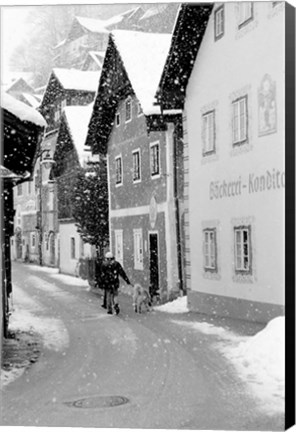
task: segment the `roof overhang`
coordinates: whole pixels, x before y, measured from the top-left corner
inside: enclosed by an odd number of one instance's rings
[[[211,12],[213,7],[213,3],[183,3],[180,7],[179,13],[176,21],[170,49],[160,81],[159,88],[156,95],[157,100],[163,109],[183,109],[187,85],[204,35]]]

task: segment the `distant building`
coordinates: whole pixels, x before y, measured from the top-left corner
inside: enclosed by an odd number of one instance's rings
[[[84,146],[86,137],[88,124],[91,115],[93,103],[87,106],[69,106],[64,109],[58,134],[56,147],[54,155],[55,164],[52,170],[52,178],[54,179],[57,192],[57,214],[59,226],[59,249],[61,252],[59,255],[59,268],[62,273],[75,275],[79,276],[78,266],[81,258],[92,255],[92,247],[84,242],[77,231],[73,217],[71,195],[77,176],[77,170],[81,167],[85,167],[87,162],[91,159],[91,154],[90,149]]]
[[[159,99],[163,109],[183,109],[184,145],[184,179],[186,203],[185,227],[186,233],[186,283],[189,310],[198,312],[264,322],[284,313],[285,249],[284,245],[285,153],[285,42],[285,9],[287,5],[283,2],[230,2],[211,5],[183,4],[176,22],[170,52],[160,85]]]
[[[11,269],[11,250],[14,246],[14,236],[16,227],[14,225],[14,184],[18,183],[17,188],[32,177],[34,161],[38,152],[42,134],[46,125],[44,118],[36,111],[32,108],[14,98],[5,92],[1,92],[1,118],[3,122],[3,167],[1,167],[1,181],[3,189],[3,217],[1,227],[1,267],[2,271],[1,290],[2,297],[1,320],[1,335],[8,336],[9,298],[12,292]]]
[[[90,124],[86,144],[91,146],[93,154],[99,154],[108,159],[110,244],[116,258],[128,271],[132,281],[136,281],[150,288],[152,292],[158,292],[163,301],[178,296],[182,287],[182,265],[181,252],[182,234],[180,230],[182,203],[182,144],[176,132],[181,122],[181,111],[175,111],[162,114],[159,107],[154,105],[154,98],[171,41],[171,35],[118,30],[114,30],[110,36]]]
[[[92,102],[95,96],[98,86],[100,75],[100,71],[83,71],[74,69],[54,68],[51,74],[40,105],[39,110],[46,119],[48,126],[47,131],[50,131],[59,127],[61,117],[63,108],[67,106],[80,105],[86,105]]]

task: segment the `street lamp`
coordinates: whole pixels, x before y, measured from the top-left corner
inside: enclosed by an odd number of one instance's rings
[[[43,241],[43,229],[42,222],[43,224],[42,215],[42,187],[43,181],[42,183],[43,177],[42,169],[43,165],[46,169],[50,169],[51,167],[55,162],[51,157],[50,154],[50,150],[48,149],[44,149],[38,154],[39,158],[39,171],[40,169],[39,178],[39,208],[38,223],[37,228],[39,231],[39,239],[38,243],[39,255],[39,263],[41,267],[43,264],[42,241]],[[44,152],[45,153],[47,154],[43,157]]]

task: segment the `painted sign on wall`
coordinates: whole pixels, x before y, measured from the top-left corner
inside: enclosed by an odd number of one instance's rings
[[[267,191],[284,188],[285,186],[285,172],[274,168],[269,170],[266,170],[264,174],[257,175],[254,173],[250,173],[244,178],[241,176],[233,180],[218,180],[210,182],[209,189],[209,194],[210,200],[216,199],[229,198],[239,196],[245,193],[254,194],[254,193]]]

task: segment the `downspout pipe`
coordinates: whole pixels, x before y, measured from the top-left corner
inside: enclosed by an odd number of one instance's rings
[[[178,190],[179,183],[178,180],[178,172],[177,161],[178,163],[177,154],[178,138],[181,139],[182,125],[177,118],[175,125],[173,136],[173,158],[174,176],[173,174],[174,182],[174,190],[175,212],[176,231],[177,245],[177,252],[178,272],[179,286],[179,290],[184,294],[183,272],[182,257],[182,243],[180,217],[180,212]]]

